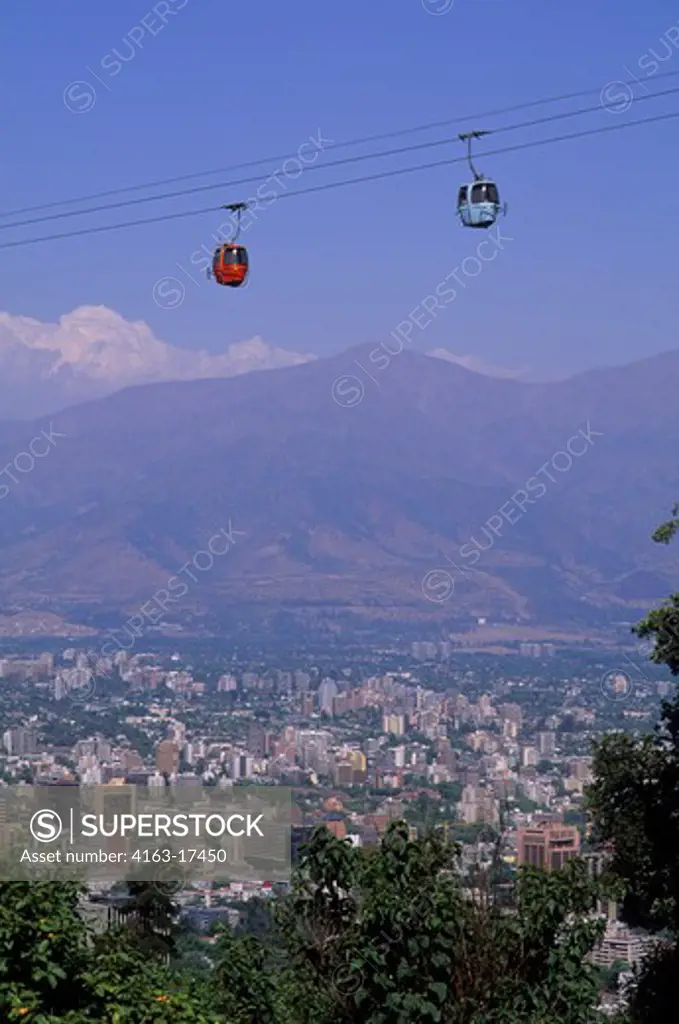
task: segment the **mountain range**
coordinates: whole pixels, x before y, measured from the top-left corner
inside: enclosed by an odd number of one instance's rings
[[[105,396],[130,385],[165,381],[232,377],[258,370],[302,364],[316,359],[311,354],[277,348],[256,337],[232,344],[223,352],[217,353],[174,346],[157,338],[145,321],[130,321],[106,306],[82,306],[59,318],[59,323],[44,323],[33,318],[0,313],[0,413],[3,417],[25,419],[50,413],[80,402]],[[457,355],[444,348],[435,350],[429,354],[486,374],[510,377],[521,377],[525,372],[495,366],[472,355]]]
[[[554,382],[535,383],[474,372],[453,361],[363,345],[340,355],[237,376],[140,384],[36,420],[4,422],[0,427],[0,614],[53,613],[82,624],[120,624],[148,606],[160,590],[174,594],[154,622],[201,623],[216,631],[239,616],[289,609],[295,615],[332,617],[348,611],[365,619],[466,621],[478,615],[513,622],[592,623],[629,620],[674,587],[679,562],[673,550],[651,544],[650,533],[678,498],[679,351]],[[232,536],[223,554],[208,553],[210,538]]]

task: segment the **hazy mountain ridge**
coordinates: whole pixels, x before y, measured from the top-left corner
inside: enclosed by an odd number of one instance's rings
[[[310,354],[276,348],[257,337],[231,344],[225,352],[217,353],[173,346],[157,338],[144,321],[129,321],[106,306],[82,306],[60,318],[57,324],[43,323],[33,318],[0,313],[0,418],[29,418],[46,414],[85,401],[103,397],[125,387],[153,382],[231,377],[259,370],[279,368],[313,361],[316,357]],[[499,367],[473,355],[457,355],[442,347],[428,354],[489,376],[520,377],[526,372]]]
[[[479,375],[457,365],[403,351],[379,375],[379,387],[366,378],[363,400],[349,409],[333,400],[333,382],[367,364],[368,349],[360,348],[329,359],[228,379],[140,385],[52,416],[53,429],[65,435],[28,473],[17,473],[3,501],[0,528],[0,611],[8,613],[25,608],[55,610],[81,622],[85,609],[102,608],[123,615],[148,599],[228,521],[245,536],[208,572],[199,572],[181,601],[168,607],[168,617],[179,618],[276,605],[389,609],[397,616],[486,614],[531,617],[553,622],[590,608],[608,608],[623,618],[671,588],[678,564],[673,552],[650,543],[650,532],[679,496],[677,461],[679,352],[554,383],[537,384]],[[0,426],[0,457],[4,466],[49,424],[50,420]],[[436,567],[448,570],[455,581],[453,595],[444,603],[425,599],[421,581]],[[503,518],[513,497],[537,477],[545,489],[522,508]],[[565,467],[572,437],[571,467],[557,472],[550,459]],[[468,546],[486,548],[473,563]]]

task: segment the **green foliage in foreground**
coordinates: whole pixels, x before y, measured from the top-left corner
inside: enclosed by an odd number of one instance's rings
[[[611,851],[610,871],[614,878],[623,882],[627,893],[622,910],[629,925],[644,927],[658,936],[658,948],[638,973],[628,1016],[630,1024],[664,1024],[677,1020],[677,978],[679,974],[679,695],[665,703],[654,735],[642,737],[621,733],[609,735],[595,746],[594,781],[588,793],[588,808],[594,824],[593,839]],[[634,630],[640,637],[653,639],[652,662],[666,665],[674,675],[679,675],[679,593],[673,593],[663,605],[651,611]],[[657,529],[652,537],[659,544],[669,544],[679,533],[679,505],[670,520]]]
[[[80,891],[76,885],[55,883],[6,883],[0,886],[0,1020],[39,1024],[83,1024],[90,1021],[130,1024],[403,1024],[595,1024],[598,974],[582,961],[601,933],[601,923],[589,917],[598,893],[579,863],[558,874],[522,873],[515,890],[516,912],[508,915],[485,900],[466,899],[453,870],[456,850],[435,834],[411,842],[405,822],[393,824],[380,848],[367,854],[319,829],[302,857],[290,894],[276,902],[274,930],[262,936],[223,934],[213,954],[215,971],[190,976],[163,961],[144,937],[128,927],[95,938],[79,912]]]
[[[17,882],[0,884],[0,1018],[3,1022],[24,1021],[33,1024],[88,1024],[93,1021],[114,1024],[214,1024],[222,1019],[208,1010],[209,1002],[204,992],[198,992],[194,983],[167,968],[125,929],[109,932],[97,939],[90,933],[79,911],[81,891],[77,884],[52,882],[38,883]]]

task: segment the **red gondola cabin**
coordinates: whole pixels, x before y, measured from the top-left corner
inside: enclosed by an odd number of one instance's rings
[[[238,287],[244,284],[247,277],[249,267],[247,249],[242,245],[231,243],[221,245],[214,251],[212,270],[218,284],[233,287]]]

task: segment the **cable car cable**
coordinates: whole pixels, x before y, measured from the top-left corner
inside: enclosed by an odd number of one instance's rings
[[[79,197],[16,209],[0,214],[0,218],[4,218],[107,197],[152,188],[220,173],[224,173],[293,158],[295,154],[286,153],[209,170],[190,173],[130,186],[106,190]],[[590,95],[601,94],[603,89],[586,89],[565,94],[544,98],[476,114],[459,116],[422,125],[330,144],[327,149],[345,148],[428,130],[471,120],[481,120],[538,106],[567,101]],[[655,80],[678,77],[679,71],[662,72]],[[630,86],[639,83],[637,78],[631,80],[616,82],[615,85]]]
[[[295,154],[285,153],[205,171],[195,172],[135,185],[102,191],[79,197],[16,209],[0,214],[0,218],[10,217],[66,205],[70,205],[115,195],[152,188],[219,173],[224,173],[293,158]],[[602,89],[586,89],[551,97],[543,98],[519,104],[471,115],[463,115],[422,125],[330,144],[327,149],[336,149],[349,147],[428,130],[470,120],[480,120],[542,105],[570,100],[596,94],[601,95]],[[679,71],[661,73],[656,79],[676,77]],[[626,82],[617,82],[614,84],[627,85],[638,84],[637,78]]]
[[[159,223],[182,218],[216,212],[216,208],[211,206],[195,210],[177,212],[109,225],[102,225],[36,238],[0,243],[0,250],[53,241],[133,227]],[[597,135],[652,123],[656,123],[679,117],[679,111],[648,118],[614,124],[560,136],[523,143],[488,151],[481,154],[482,158],[520,151],[536,147]],[[277,199],[289,198],[356,184],[394,177],[405,174],[466,162],[466,157],[459,157],[406,168],[394,169],[356,178],[314,186],[292,192],[282,193]]]
[[[180,198],[184,196],[210,191],[219,190],[260,182],[260,175],[216,184],[198,186],[152,196],[123,200],[113,203],[90,207],[77,211],[65,211],[0,225],[0,230],[7,230],[59,219],[63,219],[148,203]],[[306,168],[307,172],[328,170],[334,167],[407,153],[454,143],[457,139],[447,138],[373,153],[347,157],[321,165],[316,165]],[[484,134],[497,134],[524,129],[601,111],[601,103],[591,107],[582,108],[553,115],[487,130]],[[679,87],[639,97],[639,101],[655,99],[679,93]]]

